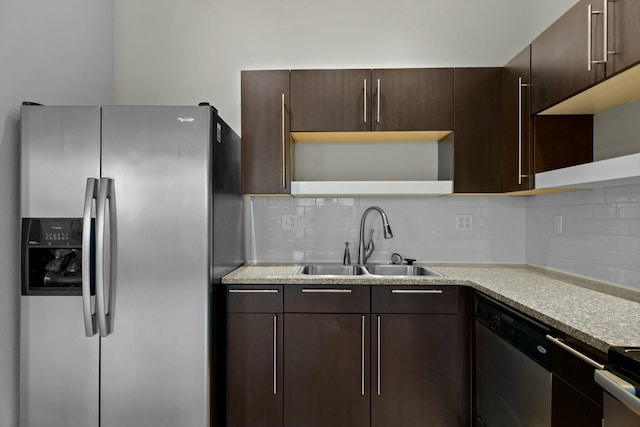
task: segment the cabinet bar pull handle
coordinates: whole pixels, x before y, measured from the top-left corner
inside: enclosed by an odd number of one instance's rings
[[[367,79],[365,78],[363,82],[363,114],[364,122],[366,125],[367,121]]]
[[[380,123],[380,101],[381,93],[380,95],[381,84],[381,80],[379,79],[377,79],[377,123]]]
[[[522,179],[528,176],[522,174],[522,97],[522,92],[523,88],[530,85],[522,82],[522,77],[519,77],[518,80],[518,184],[521,185],[522,183]]]
[[[577,357],[587,363],[591,366],[597,369],[605,369],[604,365],[597,362],[566,344],[559,339],[554,337],[550,335],[546,335],[546,339],[551,342],[557,345],[573,355]]]
[[[365,317],[366,316],[362,315],[361,320],[361,395],[364,396],[365,394]]]
[[[381,394],[381,377],[380,379],[381,371],[381,317],[379,314],[377,317],[377,395],[380,396]]]
[[[286,146],[285,139],[285,95],[286,94],[282,93],[281,98],[281,124],[282,130],[281,128],[282,134],[282,189],[286,188],[286,159],[285,152]]]
[[[592,32],[592,6],[590,3],[587,8],[588,9],[587,16],[587,25],[588,29],[587,34],[587,71],[592,71]]]
[[[603,0],[603,56],[602,63],[606,64],[608,59],[608,0]]]
[[[607,64],[608,46],[608,2],[613,0],[603,0],[603,11],[593,11],[591,3],[588,6],[588,42],[587,44],[588,54],[587,58],[588,62],[588,71],[592,71],[592,64]],[[592,15],[603,15],[603,60],[592,60]]]
[[[391,293],[396,294],[442,294],[443,292],[442,290],[438,289],[417,289],[413,290],[409,289],[392,289]]]
[[[228,293],[243,293],[247,294],[258,293],[277,293],[280,291],[277,289],[230,289],[229,288]]]
[[[350,293],[353,291],[350,289],[308,289],[304,288],[306,289],[302,289],[302,293]]]
[[[277,396],[277,315],[274,315],[273,320],[273,394]]]

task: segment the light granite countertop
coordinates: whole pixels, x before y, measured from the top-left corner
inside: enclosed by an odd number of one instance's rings
[[[463,265],[429,265],[446,276],[434,277],[430,276],[399,278],[392,277],[378,278],[358,276],[320,277],[297,277],[298,264],[248,264],[223,277],[222,284],[353,284],[374,285],[378,284],[411,285],[456,285],[469,286],[522,312],[603,352],[607,352],[610,346],[640,347],[640,293],[576,277],[525,266]]]

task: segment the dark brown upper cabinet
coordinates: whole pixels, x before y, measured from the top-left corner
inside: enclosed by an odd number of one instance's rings
[[[344,132],[355,131],[365,131],[371,129],[371,72],[367,69],[350,70],[291,70],[291,131],[317,132],[328,131]]]
[[[455,112],[455,126],[453,136],[453,172],[455,193],[501,193],[501,164],[503,131],[502,106],[502,67],[489,67],[487,68],[456,68],[454,72],[455,78],[455,92],[454,96]],[[441,142],[441,148],[451,142],[451,134]]]
[[[531,63],[531,47],[529,45],[504,66],[503,83],[504,104],[504,128],[505,136],[503,140],[502,157],[502,192],[529,190],[534,187],[533,160],[533,145],[530,101]]]
[[[581,0],[548,28],[532,42],[532,96],[531,105],[533,114],[537,113],[595,84],[605,78],[605,69],[604,64],[591,62],[602,59],[602,33],[604,25],[603,15],[588,15],[589,6],[593,11],[602,10],[603,0]],[[591,20],[591,27],[587,24]]]
[[[640,3],[636,0],[581,0],[532,42],[532,113],[538,113],[640,62]]]
[[[371,71],[372,94],[372,131],[410,131],[433,130],[453,130],[453,68],[413,68],[411,69],[375,69]]]
[[[608,61],[606,65],[606,72],[608,77],[633,65],[640,61],[640,2],[636,0],[617,0],[612,2],[605,2],[608,6]]]
[[[410,131],[451,130],[453,126],[453,68],[433,68],[431,69],[387,69],[373,70],[363,69],[341,70],[291,70],[291,90],[292,132],[340,132],[363,131]]]
[[[289,194],[291,178],[290,145],[289,70],[267,70],[265,71],[241,71],[241,91],[242,171],[241,181],[242,193],[249,194]]]

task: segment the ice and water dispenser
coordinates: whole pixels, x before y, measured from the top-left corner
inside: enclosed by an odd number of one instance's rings
[[[28,218],[23,218],[22,223],[22,295],[81,295],[82,277],[82,219]]]

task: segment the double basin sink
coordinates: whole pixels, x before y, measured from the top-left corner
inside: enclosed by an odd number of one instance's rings
[[[374,264],[354,265],[332,264],[308,264],[300,267],[297,273],[298,276],[321,276],[325,277],[332,276],[342,276],[379,277],[413,277],[420,276],[443,277],[443,274],[426,266],[420,265],[390,264]]]

